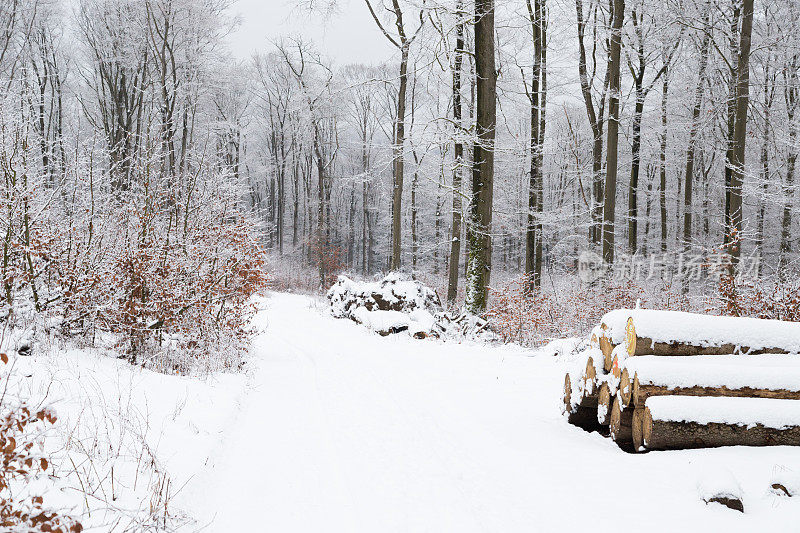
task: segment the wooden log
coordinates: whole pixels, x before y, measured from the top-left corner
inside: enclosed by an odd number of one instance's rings
[[[609,430],[611,438],[616,442],[619,447],[626,451],[630,452],[634,451],[632,433],[632,428],[634,408],[623,408],[619,392],[615,397],[612,405]]]
[[[582,377],[583,381],[583,390],[585,396],[596,396],[597,392],[597,372],[593,358],[592,356],[588,357],[586,367]]]
[[[764,356],[700,356],[687,360],[683,358],[642,356],[626,361],[630,368],[636,370],[632,384],[632,400],[636,407],[643,407],[648,398],[656,396],[707,396],[764,398],[800,400],[800,382],[797,378],[800,373],[800,365],[788,366],[775,366],[771,359],[778,356],[762,355]]]
[[[597,395],[588,395],[584,393],[579,400],[573,406],[572,399],[572,378],[568,372],[565,376],[564,393],[563,397],[564,405],[564,413],[569,423],[579,427],[588,431],[594,430],[598,428],[597,417]]]
[[[800,425],[779,428],[767,427],[761,424],[747,425],[714,422],[702,423],[687,421],[680,422],[655,419],[650,408],[646,406],[641,412],[641,440],[646,450],[667,450],[705,448],[727,446],[742,446],[800,445]]]
[[[633,404],[637,407],[643,407],[648,398],[656,396],[692,396],[766,398],[796,400],[800,400],[800,391],[778,390],[771,390],[746,387],[730,389],[725,386],[715,387],[694,386],[690,387],[671,387],[666,385],[642,384],[636,375],[633,384]]]
[[[736,353],[761,354],[800,353],[800,323],[749,318],[723,317],[671,311],[631,310],[625,329],[625,343],[629,355],[672,355],[677,356],[718,355]],[[676,327],[685,320],[686,328]]]
[[[604,381],[599,388],[597,403],[597,421],[602,426],[607,426],[610,424],[612,403],[613,399],[608,381]]]
[[[604,335],[599,338],[599,346],[604,358],[603,364],[603,368],[605,372],[609,372],[613,361],[612,356],[613,351],[615,347],[611,342],[609,338]]]
[[[608,372],[618,379],[620,378],[622,368],[626,367],[625,366],[625,360],[628,358],[623,348],[617,347],[612,354],[612,361],[610,370]]]
[[[562,395],[563,403],[563,414],[569,414],[572,410],[572,405],[571,401],[572,393],[572,381],[569,371],[565,375],[563,397]]]
[[[632,438],[633,450],[636,452],[644,451],[644,436],[643,431],[644,413],[644,409],[634,409],[632,417]]]
[[[633,388],[628,369],[623,367],[620,373],[618,389],[618,393],[620,396],[621,402],[623,407],[627,407],[631,404]]]

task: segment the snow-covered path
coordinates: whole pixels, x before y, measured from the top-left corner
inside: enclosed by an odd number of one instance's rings
[[[197,479],[197,513],[209,531],[470,532],[616,530],[628,520],[651,531],[696,530],[750,530],[763,524],[800,524],[800,502],[778,499],[766,493],[773,470],[786,466],[800,471],[800,450],[787,448],[758,449],[746,448],[627,455],[608,440],[567,425],[558,413],[564,366],[552,357],[523,352],[514,348],[491,348],[415,340],[402,336],[382,338],[349,321],[331,319],[307,297],[274,294],[261,318],[266,329],[254,344],[254,384],[209,470]],[[697,491],[699,463],[730,469],[745,490],[747,515],[701,503]]]

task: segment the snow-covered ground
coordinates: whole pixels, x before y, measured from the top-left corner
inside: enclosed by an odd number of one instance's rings
[[[215,375],[203,379],[156,374],[94,351],[39,351],[32,357],[14,357],[12,387],[15,395],[52,404],[59,416],[59,429],[47,441],[60,482],[45,495],[47,504],[76,513],[92,531],[150,531],[162,524],[163,506],[167,506],[167,526],[189,532],[277,531],[282,532],[417,532],[616,531],[625,524],[643,524],[648,531],[720,531],[795,530],[800,522],[800,495],[788,499],[769,490],[774,479],[793,490],[800,490],[800,447],[744,448],[626,454],[605,438],[568,425],[560,413],[564,371],[575,362],[551,349],[531,353],[520,348],[413,339],[405,334],[382,337],[353,322],[330,317],[325,302],[301,296],[273,294],[264,301],[256,323],[262,333],[255,339],[245,375]],[[742,496],[745,514],[701,501],[715,490]]]
[[[568,425],[559,413],[566,358],[509,348],[415,340],[403,335],[381,337],[354,323],[327,316],[324,305],[302,296],[273,294],[259,320],[265,331],[253,345],[250,391],[203,472],[194,477],[176,500],[197,516],[204,531],[282,531],[412,532],[615,531],[627,524],[640,524],[649,531],[753,531],[761,529],[792,530],[800,523],[800,498],[779,497],[769,490],[772,478],[800,479],[800,448],[731,448],[628,455],[609,440]],[[702,501],[711,485],[742,495],[746,514]]]

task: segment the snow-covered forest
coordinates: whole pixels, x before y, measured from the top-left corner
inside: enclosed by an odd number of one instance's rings
[[[255,527],[283,531],[516,531],[564,529],[574,505],[589,506],[580,522],[618,527],[622,495],[646,487],[636,473],[645,468],[664,483],[635,496],[639,520],[670,502],[683,517],[663,526],[733,529],[796,524],[800,509],[785,497],[800,494],[800,366],[795,362],[800,314],[800,197],[795,176],[800,142],[800,3],[784,0],[269,0],[255,14],[233,0],[5,0],[0,5],[0,451],[0,529],[11,531],[237,531]],[[325,45],[334,26],[360,48],[386,50],[365,61]],[[745,521],[705,508],[720,498],[745,506]],[[243,53],[235,43],[242,26],[258,33],[258,47]],[[696,463],[717,471],[694,481]],[[687,451],[700,441],[721,450]]]

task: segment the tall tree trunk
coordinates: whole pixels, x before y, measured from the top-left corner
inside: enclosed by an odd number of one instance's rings
[[[496,121],[496,84],[494,26],[494,0],[475,0],[475,72],[477,93],[476,98],[476,128],[477,138],[473,151],[472,191],[470,207],[470,219],[467,228],[467,238],[469,245],[466,306],[472,313],[481,313],[486,309],[491,271],[491,240],[490,236],[492,217],[494,162],[494,145]]]
[[[632,128],[632,157],[628,196],[628,247],[631,254],[637,254],[638,238],[638,204],[637,199],[639,183],[641,138],[641,124],[644,105],[644,99],[645,95],[642,86],[641,78],[637,77],[635,84],[636,100]]]
[[[607,145],[606,182],[604,192],[603,228],[602,257],[609,265],[614,262],[615,209],[618,150],[620,79],[621,32],[623,26],[625,6],[624,0],[613,0],[613,8],[612,29],[610,43],[609,80],[609,115]]]
[[[666,168],[667,132],[668,117],[667,113],[668,93],[669,73],[665,72],[662,82],[661,115],[661,127],[659,161],[659,199],[661,242],[661,249],[662,253],[666,253],[667,249],[667,214],[666,193],[667,173]]]
[[[696,86],[688,144],[686,154],[686,163],[684,179],[684,209],[683,232],[683,245],[688,248],[691,244],[693,215],[692,211],[694,170],[696,140],[702,108],[706,73],[710,43],[710,32],[708,28],[709,13],[704,10],[703,19],[703,27],[706,31],[701,44],[698,81]]]
[[[778,272],[782,279],[785,275],[785,266],[792,250],[791,241],[792,216],[791,209],[794,197],[794,176],[797,158],[797,147],[798,125],[796,119],[796,112],[800,97],[799,74],[800,64],[800,54],[794,53],[784,71],[784,98],[787,112],[789,137],[786,174],[782,189],[783,197],[783,211],[781,225],[781,236],[780,240]]]
[[[742,188],[745,159],[745,151],[747,120],[749,97],[749,60],[751,45],[751,38],[753,23],[753,0],[742,0],[742,25],[736,73],[736,88],[735,121],[733,133],[732,156],[730,164],[731,176],[729,193],[730,199],[729,205],[730,209],[727,224],[730,233],[736,232],[737,236],[741,238],[743,212],[742,197]],[[741,240],[736,244],[730,247],[728,251],[731,258],[731,274],[734,274],[741,252]]]
[[[418,172],[418,164],[412,177],[411,188],[411,218],[412,256],[412,271],[416,271],[418,255],[418,217],[417,194]]]
[[[453,119],[455,124],[456,141],[454,147],[454,163],[452,179],[452,212],[450,250],[448,266],[448,282],[447,303],[452,306],[457,298],[461,247],[462,199],[462,170],[464,166],[464,148],[461,140],[462,134],[462,107],[461,88],[462,66],[464,50],[464,18],[466,14],[463,10],[463,2],[459,0],[457,7],[456,44],[455,42],[452,88]]]
[[[739,25],[741,17],[741,0],[731,0],[733,15],[731,23],[729,40],[730,58],[729,81],[727,107],[727,135],[726,156],[724,172],[724,187],[725,194],[724,201],[723,240],[727,244],[730,236],[731,204],[732,173],[734,142],[734,132],[736,117],[737,85],[737,70],[735,66],[739,52],[739,38],[740,34]]]
[[[601,99],[596,112],[591,94],[592,88],[588,73],[586,50],[584,41],[586,24],[583,14],[582,0],[575,0],[576,6],[579,53],[579,60],[578,65],[581,90],[588,119],[593,134],[592,155],[592,205],[590,211],[591,220],[589,236],[591,242],[598,246],[601,240],[604,193],[602,171],[603,141],[603,121],[606,93],[609,77],[608,69],[606,72]]]
[[[526,232],[525,271],[528,278],[526,290],[531,291],[539,287],[541,283],[542,237],[542,226],[541,222],[543,178],[542,173],[543,122],[540,117],[543,112],[542,89],[541,81],[543,68],[543,30],[544,22],[542,0],[534,0],[534,5],[528,0],[526,2],[533,36],[534,52],[531,83],[529,94],[530,108],[530,169],[528,189],[528,208]]]
[[[787,78],[787,85],[785,91],[789,136],[786,173],[783,188],[783,209],[781,227],[780,255],[779,274],[783,275],[784,267],[787,263],[788,257],[792,250],[791,239],[792,215],[791,211],[794,197],[794,176],[797,158],[797,122],[795,117],[799,90],[796,84],[797,76]],[[789,86],[793,81],[795,85]]]
[[[769,80],[769,75],[766,71],[766,82],[764,88],[764,99],[765,103],[764,114],[764,126],[761,150],[762,186],[762,191],[758,203],[758,213],[755,246],[759,255],[758,272],[758,276],[761,276],[763,266],[764,250],[764,223],[766,211],[766,199],[768,192],[768,184],[771,176],[769,154],[770,133],[771,127],[770,123],[772,99],[770,93],[774,86],[770,87]]]
[[[408,53],[408,47],[404,46],[401,51],[401,58],[397,110],[395,122],[393,173],[392,218],[391,241],[391,251],[390,270],[398,270],[401,265],[402,207],[404,163],[405,119],[407,85]]]

